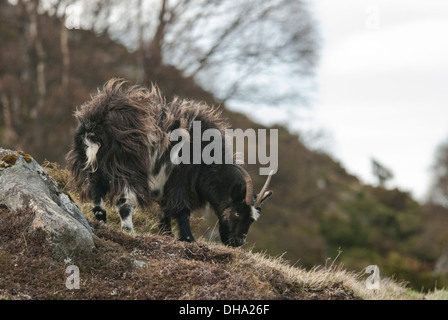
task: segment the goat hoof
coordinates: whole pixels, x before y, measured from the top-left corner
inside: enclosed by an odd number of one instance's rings
[[[102,210],[98,211],[94,211],[95,218],[99,221],[107,222],[106,221],[106,212]]]
[[[186,237],[182,237],[178,239],[179,241],[190,242],[195,242],[195,239],[192,237],[188,236]]]
[[[135,234],[135,230],[133,228],[126,226],[124,226],[120,229],[124,232],[131,233],[131,234]]]

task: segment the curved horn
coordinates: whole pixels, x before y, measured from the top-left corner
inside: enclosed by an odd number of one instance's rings
[[[272,175],[272,171],[271,171],[264,185],[258,195],[255,201],[254,206],[256,208],[260,206],[262,198],[263,198],[264,194],[267,190],[269,186]]]
[[[252,180],[250,176],[245,169],[237,165],[235,165],[240,171],[242,174],[246,183],[246,194],[245,201],[248,206],[252,205],[253,195],[253,185]]]

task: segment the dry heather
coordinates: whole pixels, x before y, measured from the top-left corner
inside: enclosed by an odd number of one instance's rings
[[[332,266],[308,271],[290,266],[280,258],[274,258],[258,253],[248,252],[242,249],[234,249],[215,244],[179,242],[169,237],[157,235],[144,235],[134,236],[117,231],[101,223],[90,221],[96,235],[96,250],[91,256],[67,257],[71,260],[61,261],[55,258],[49,245],[46,244],[44,232],[39,230],[31,233],[27,230],[32,220],[32,213],[29,209],[13,212],[2,206],[0,210],[0,297],[7,299],[348,299],[371,298],[385,299],[410,298],[404,287],[392,282],[384,282],[380,292],[371,292],[365,288],[363,282],[357,275],[346,272],[342,268]],[[67,290],[65,269],[68,264],[74,264],[80,268],[80,289]]]
[[[72,256],[62,260],[55,257],[50,246],[45,239],[44,231],[29,232],[28,228],[32,222],[33,213],[28,209],[12,211],[0,204],[0,298],[7,299],[280,299],[422,299],[423,295],[411,293],[402,285],[390,280],[382,280],[380,290],[368,290],[365,285],[366,275],[350,273],[334,263],[327,266],[306,270],[291,266],[280,257],[274,258],[242,248],[236,249],[202,240],[195,243],[180,242],[170,237],[153,234],[154,220],[147,218],[151,213],[136,213],[137,235],[130,235],[117,230],[119,223],[117,214],[109,214],[110,221],[107,225],[94,221],[86,206],[84,210],[94,230],[96,250],[90,256]],[[65,273],[67,265],[77,265],[80,271],[80,288],[72,290],[66,288],[67,273]],[[67,192],[69,174],[51,163],[45,167]],[[70,193],[75,200],[78,195]]]
[[[45,240],[45,235],[43,231],[28,232],[28,228],[32,221],[33,213],[29,210],[11,211],[2,206],[0,216],[0,297],[8,299],[355,299],[355,294],[337,281],[318,285],[304,282],[282,269],[280,264],[259,255],[218,245],[179,242],[169,237],[157,235],[147,235],[133,236],[114,230],[103,224],[92,221],[96,236],[96,250],[91,256],[72,257],[64,262],[55,258],[50,247]],[[80,268],[80,289],[70,290],[65,287],[66,278],[65,269],[68,264],[74,264]]]

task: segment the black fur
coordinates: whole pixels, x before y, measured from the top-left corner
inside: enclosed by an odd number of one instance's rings
[[[236,164],[173,164],[170,159],[170,152],[175,143],[168,140],[173,129],[183,129],[193,138],[192,125],[193,121],[200,121],[202,131],[211,128],[219,130],[224,140],[224,131],[227,127],[216,110],[206,105],[190,101],[176,99],[167,105],[154,86],[151,91],[141,87],[125,87],[125,82],[114,79],[106,83],[102,91],[81,107],[75,114],[79,123],[74,139],[74,143],[67,157],[69,165],[74,177],[75,185],[79,191],[83,200],[91,199],[94,204],[93,210],[97,219],[106,221],[106,212],[102,205],[102,199],[107,199],[117,205],[122,221],[131,215],[132,207],[138,203],[133,203],[131,196],[126,199],[126,192],[134,194],[139,205],[148,207],[154,199],[161,207],[159,226],[164,233],[171,234],[171,219],[175,219],[179,226],[179,239],[185,241],[194,241],[189,222],[190,213],[209,204],[219,218],[219,229],[222,242],[232,246],[241,246],[245,241],[250,225],[254,220],[251,215],[253,203],[247,205],[246,192],[247,183],[251,183]],[[85,137],[100,145],[96,157],[97,165],[86,168],[86,150]],[[164,167],[168,177],[162,190],[153,187],[147,182],[161,171]],[[192,157],[194,140],[190,139],[190,151]],[[225,141],[223,141],[223,157],[225,157]],[[202,149],[208,142],[201,145]]]

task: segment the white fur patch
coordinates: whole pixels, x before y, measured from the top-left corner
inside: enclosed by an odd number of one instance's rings
[[[122,219],[121,220],[121,229],[123,230],[127,230],[133,232],[134,232],[133,222],[132,219],[132,214],[129,214],[126,218]]]
[[[168,180],[168,176],[166,172],[166,165],[162,165],[161,169],[157,175],[152,175],[149,177],[149,181],[148,181],[151,192],[158,191],[158,195],[157,198],[158,198],[162,197],[163,193],[164,186]]]
[[[87,147],[86,150],[86,154],[87,160],[84,169],[92,168],[91,169],[91,171],[94,172],[98,169],[98,165],[96,157],[98,151],[100,147],[100,144],[92,141],[86,135],[84,138],[84,143]]]
[[[135,206],[138,204],[137,197],[135,193],[128,187],[125,187],[124,192],[124,196],[126,200],[126,203],[134,207]]]
[[[133,209],[138,203],[136,194],[127,186],[124,189],[124,193],[125,203],[121,204],[117,206],[117,210],[119,211],[122,206],[126,205],[130,206],[129,216],[128,214],[124,219],[120,215],[121,223],[121,228],[122,230],[126,230],[132,232],[134,232],[134,230],[132,218],[132,213]]]
[[[260,213],[259,212],[255,207],[251,206],[251,216],[256,222],[260,216]]]
[[[94,203],[94,206],[100,207],[102,210],[106,211],[106,208],[104,204],[103,199],[102,200],[101,198],[100,203]]]

